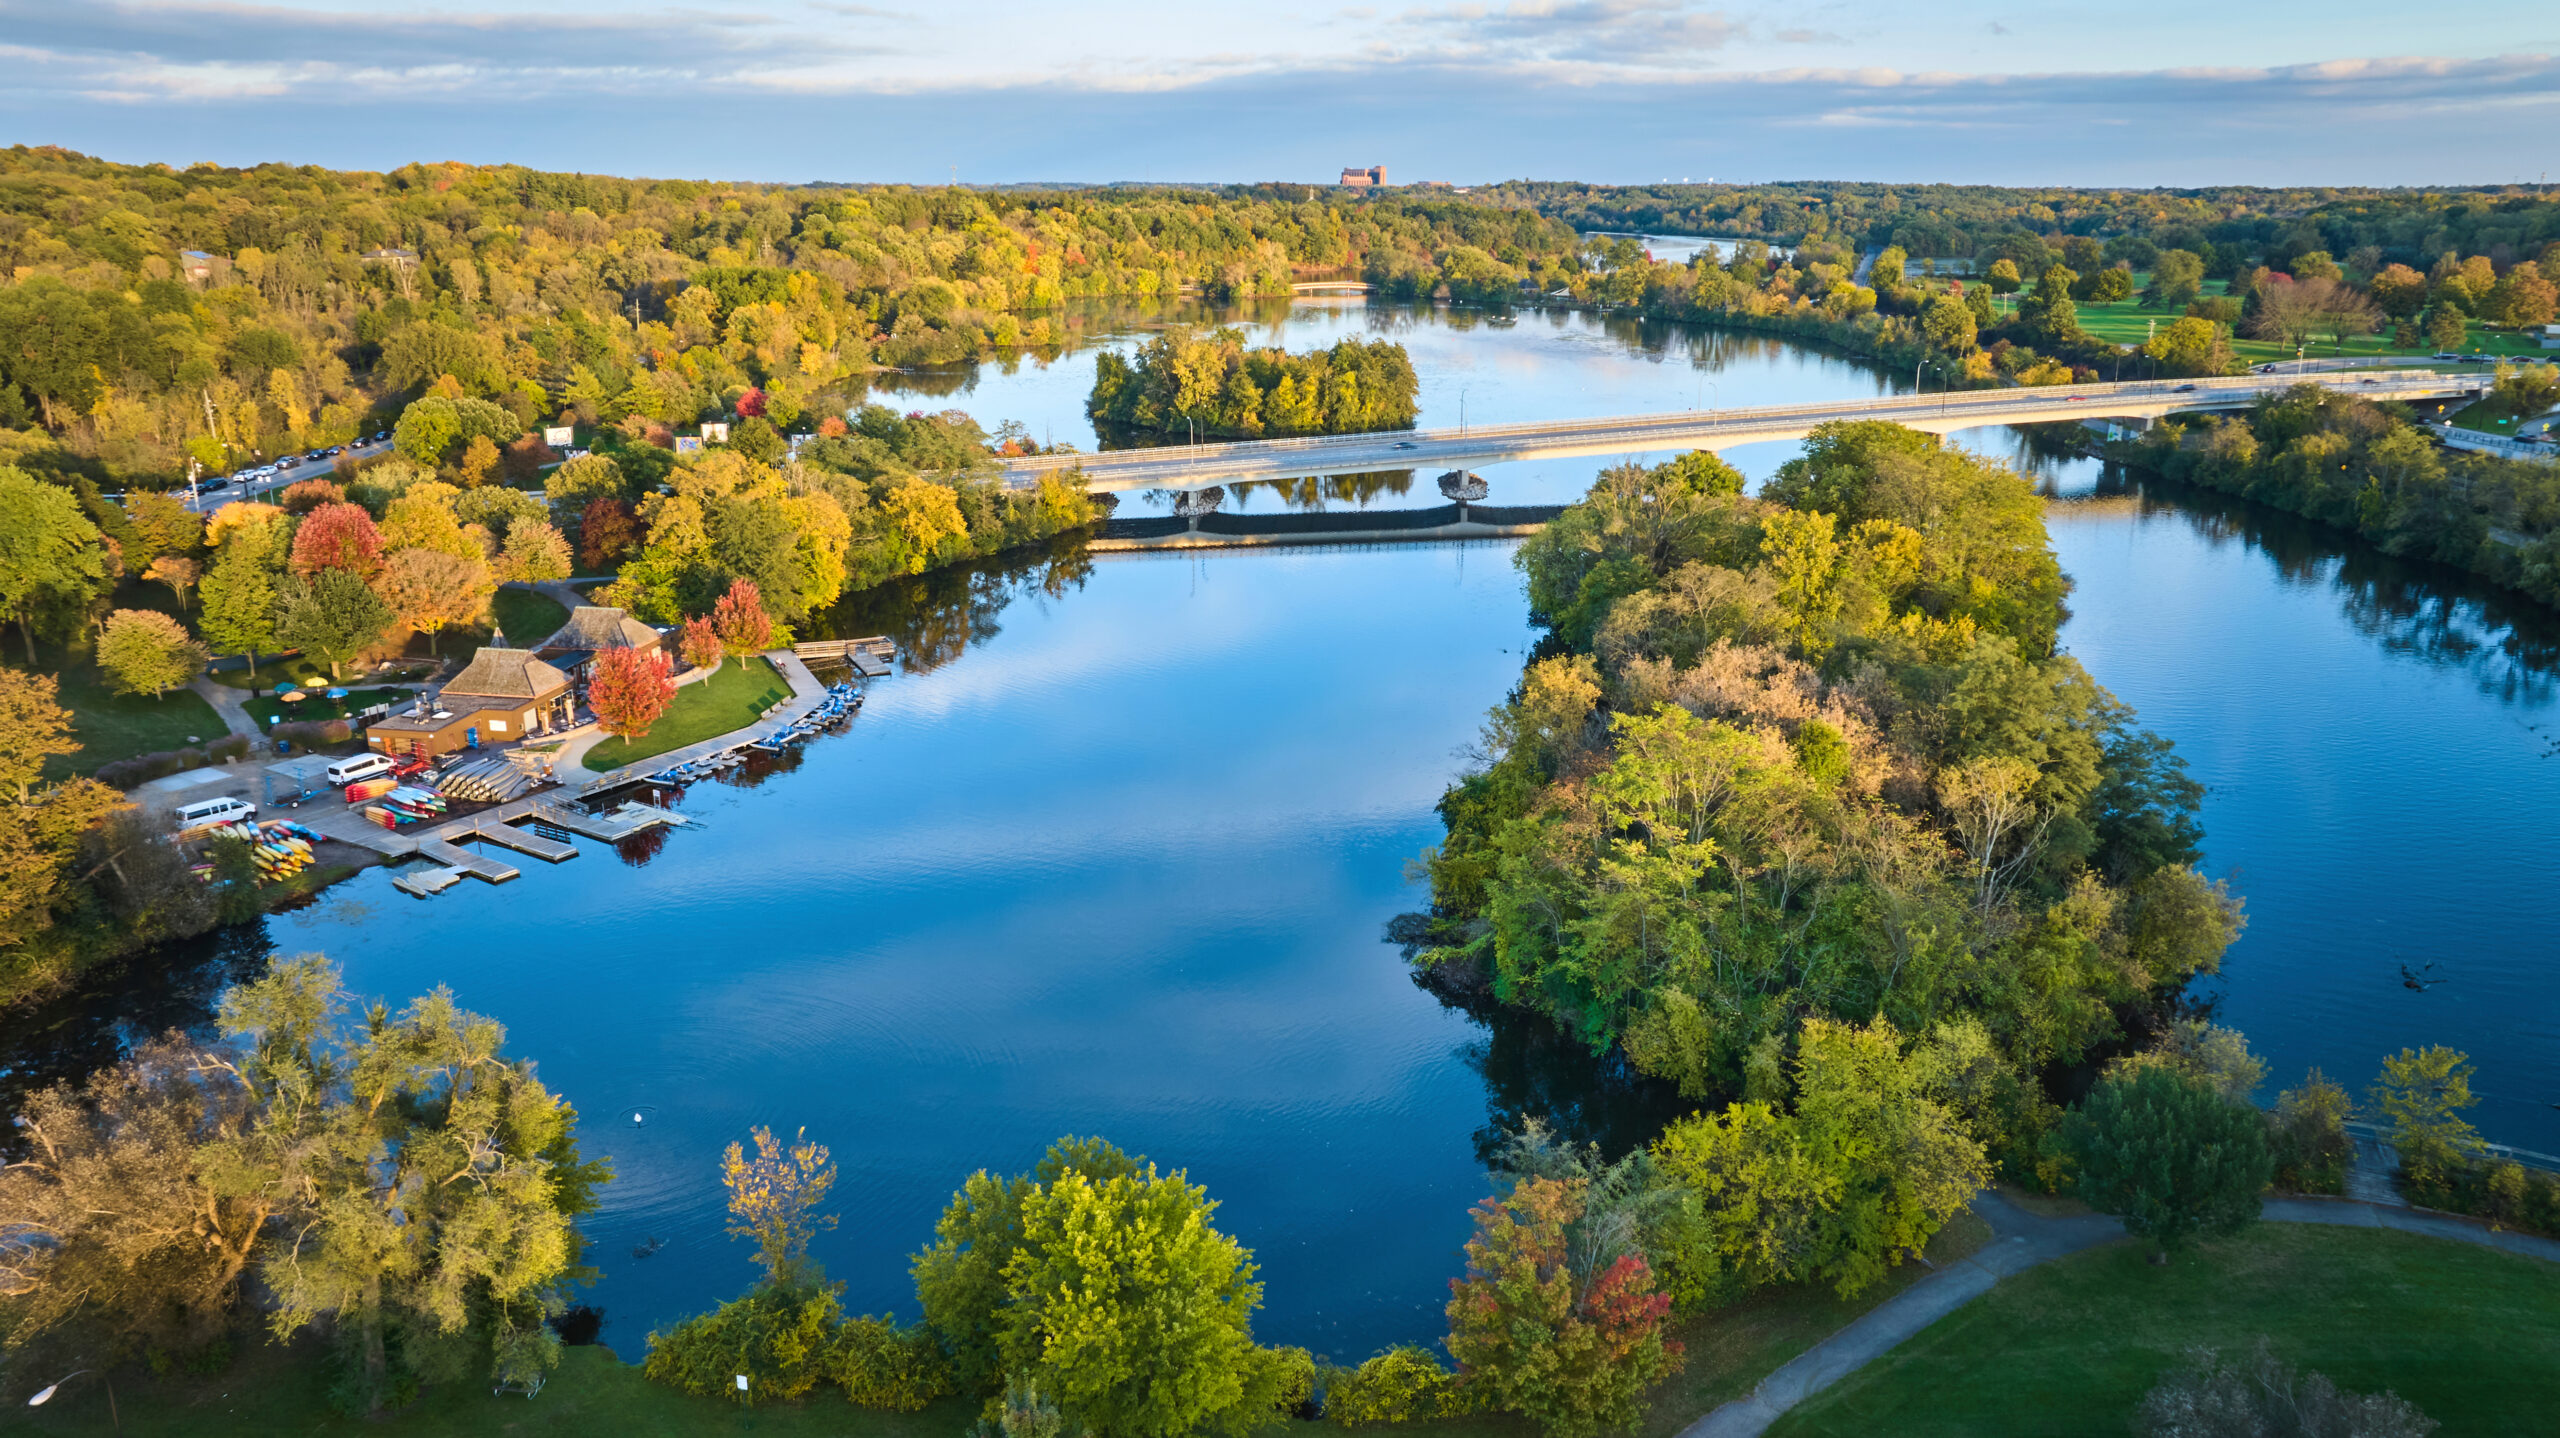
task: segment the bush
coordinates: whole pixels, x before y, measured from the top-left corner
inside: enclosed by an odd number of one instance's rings
[[[248,757],[252,741],[246,736],[232,735],[216,741],[207,747],[207,752],[213,762],[221,763],[237,762]]]
[[[2511,1160],[2456,1158],[2448,1167],[2443,1185],[2422,1195],[2424,1203],[2449,1211],[2479,1216],[2506,1227],[2560,1237],[2560,1174],[2525,1167]]]
[[[697,1396],[723,1396],[739,1402],[801,1397],[826,1376],[842,1311],[832,1290],[801,1287],[767,1287],[678,1324],[672,1331],[649,1334],[643,1377]],[[740,1373],[750,1377],[751,1391],[739,1393],[735,1379]]]
[[[831,1373],[857,1407],[910,1413],[953,1391],[951,1367],[929,1331],[921,1326],[901,1330],[890,1316],[858,1316],[841,1325],[829,1361]]]
[[[1313,1417],[1309,1409],[1313,1399],[1317,1368],[1313,1355],[1305,1348],[1284,1347],[1264,1350],[1278,1375],[1275,1411],[1286,1416]]]
[[[2300,1193],[2342,1194],[2353,1145],[2344,1126],[2350,1109],[2345,1092],[2315,1068],[2308,1073],[2303,1086],[2282,1093],[2268,1121],[2275,1162],[2274,1183],[2277,1188]]]
[[[2264,1117],[2256,1110],[2229,1102],[2208,1082],[2159,1066],[2102,1081],[2070,1123],[2079,1160],[2079,1195],[2099,1211],[2122,1216],[2128,1231],[2154,1241],[2156,1262],[2164,1262],[2167,1251],[2199,1236],[2232,1234],[2259,1217],[2261,1193],[2273,1173]]]
[[[1417,1347],[1401,1346],[1388,1349],[1352,1369],[1332,1368],[1327,1371],[1324,1417],[1346,1427],[1426,1421],[1460,1414],[1469,1407],[1450,1372],[1429,1352]]]
[[[271,738],[283,739],[309,747],[344,742],[353,737],[354,729],[351,721],[335,718],[326,720],[301,720],[281,722],[270,727]]]
[[[2274,1356],[2269,1340],[2261,1337],[2249,1357],[2224,1365],[2212,1349],[2192,1349],[2184,1366],[2169,1373],[2143,1399],[2132,1428],[2144,1438],[2426,1438],[2439,1426],[2409,1403],[2388,1392],[2364,1395],[2341,1392],[2322,1374],[2297,1375]]]

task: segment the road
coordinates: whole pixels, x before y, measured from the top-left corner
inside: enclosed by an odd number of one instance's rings
[[[2183,411],[2239,408],[2307,381],[2362,398],[2414,400],[2472,396],[2490,387],[2490,375],[2394,369],[2361,375],[2266,376],[1905,394],[1818,404],[1370,433],[1075,454],[1026,456],[1005,461],[1009,483],[1027,484],[1042,474],[1080,467],[1089,490],[1196,489],[1224,483],[1553,457],[1725,448],[1748,443],[1802,438],[1819,423],[1847,420],[1886,420],[1939,434],[1982,426],[2110,419],[2147,421]]]
[[[205,513],[231,501],[259,498],[304,479],[329,477],[335,459],[303,461],[253,485],[235,482],[218,489],[199,488],[189,507]],[[344,453],[355,458],[372,458],[389,452],[393,446],[389,439],[378,441],[362,441],[346,446]]]

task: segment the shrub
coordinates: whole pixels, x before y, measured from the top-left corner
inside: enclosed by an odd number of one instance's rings
[[[1312,1416],[1307,1410],[1313,1399],[1317,1365],[1313,1356],[1306,1348],[1282,1347],[1264,1351],[1277,1376],[1277,1395],[1274,1411],[1291,1416]]]
[[[890,1316],[858,1316],[845,1322],[838,1332],[829,1362],[832,1377],[845,1389],[851,1402],[858,1407],[904,1412],[916,1412],[953,1389],[950,1365],[929,1331],[921,1326],[901,1330]]]
[[[826,1375],[841,1311],[832,1290],[806,1287],[764,1287],[708,1313],[685,1320],[666,1333],[650,1333],[643,1376],[696,1396],[723,1396],[739,1402],[801,1397]],[[751,1390],[740,1394],[735,1379],[742,1373],[750,1378]]]
[[[1328,1420],[1349,1427],[1428,1421],[1461,1413],[1468,1407],[1452,1375],[1430,1352],[1417,1347],[1401,1346],[1388,1349],[1352,1369],[1333,1368],[1328,1371],[1323,1413]]]
[[[2224,1365],[2212,1349],[2191,1349],[2185,1365],[2168,1373],[2143,1399],[2132,1428],[2144,1438],[2426,1438],[2439,1426],[2408,1402],[2388,1392],[2365,1395],[2341,1392],[2324,1375],[2298,1375],[2275,1357],[2268,1339],[2261,1337],[2249,1357]]]
[[[343,742],[353,737],[354,731],[352,723],[343,719],[285,721],[270,727],[269,736],[309,746]]]
[[[207,753],[216,762],[225,763],[236,762],[248,756],[252,742],[247,736],[231,735],[207,745]]]
[[[2269,1117],[2270,1137],[2275,1159],[2274,1184],[2278,1188],[2300,1193],[2343,1194],[2346,1169],[2352,1154],[2352,1143],[2344,1126],[2350,1110],[2345,1091],[2315,1068],[2308,1073],[2302,1087],[2283,1092]]]
[[[2122,1217],[2129,1232],[2154,1240],[2156,1262],[2164,1261],[2167,1251],[2197,1236],[2233,1233],[2259,1217],[2261,1192],[2273,1172],[2264,1117],[2256,1110],[2226,1101],[2208,1082],[2161,1066],[2102,1081],[2070,1123],[2080,1161],[2079,1193],[2093,1208]]]

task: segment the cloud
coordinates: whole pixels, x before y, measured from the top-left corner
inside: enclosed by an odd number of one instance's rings
[[[1514,59],[1584,61],[1612,64],[1657,65],[1722,49],[1742,34],[1745,26],[1721,11],[1694,9],[1680,0],[1514,0],[1497,8],[1472,4],[1406,12],[1398,22],[1418,36],[1436,40],[1445,52]]]

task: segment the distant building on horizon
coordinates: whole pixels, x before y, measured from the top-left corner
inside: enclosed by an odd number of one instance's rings
[[[1364,189],[1384,187],[1387,183],[1385,166],[1380,165],[1363,168],[1346,168],[1342,170],[1339,183],[1343,188]]]

